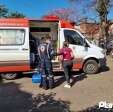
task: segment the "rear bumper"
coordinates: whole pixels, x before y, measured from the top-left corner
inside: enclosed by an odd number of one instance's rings
[[[106,67],[107,63],[106,62],[106,57],[102,58],[99,59],[99,63],[100,69],[102,67]]]

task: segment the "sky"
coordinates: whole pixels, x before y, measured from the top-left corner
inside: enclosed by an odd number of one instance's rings
[[[68,1],[66,0],[0,0],[0,4],[3,4],[4,5],[9,9],[13,11],[18,11],[24,13],[27,17],[32,18],[38,18],[48,13],[49,11],[60,8],[66,8],[70,7],[70,5]]]
[[[72,4],[67,1],[69,0],[0,0],[0,4],[2,4],[6,6],[10,11],[16,11],[21,12],[27,16],[29,18],[40,18],[44,15],[45,15],[50,11],[55,9],[64,8],[72,8]],[[90,11],[89,9],[86,15],[87,17],[96,19],[97,21],[98,17],[96,13],[94,13],[90,12]],[[113,20],[113,11],[110,11],[109,16],[108,14],[108,18]],[[79,4],[77,4],[79,5],[74,7],[76,7],[81,10],[82,10],[83,5]],[[91,1],[89,0],[83,0],[86,2]],[[75,9],[75,10],[79,11],[76,9]]]

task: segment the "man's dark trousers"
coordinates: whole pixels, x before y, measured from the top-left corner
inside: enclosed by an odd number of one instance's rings
[[[42,59],[41,61],[41,65],[42,79],[42,85],[44,89],[47,89],[48,85],[47,79],[47,75],[49,78],[49,88],[52,89],[54,85],[54,79],[52,69],[52,64],[51,60],[46,59]]]

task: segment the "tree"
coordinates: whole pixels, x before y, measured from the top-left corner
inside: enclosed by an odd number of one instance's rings
[[[94,14],[94,12],[93,8],[95,8],[91,6],[94,6],[95,2],[94,1],[96,0],[68,0],[71,4],[71,8],[73,8],[77,13],[79,10],[79,14],[80,12],[83,17],[84,15],[84,18],[87,18],[87,13],[88,15],[91,11],[92,14],[92,10]]]
[[[76,12],[72,9],[68,8],[59,8],[61,9],[57,9],[50,11],[49,12],[47,15],[51,15],[58,16],[58,17],[67,21],[71,21],[75,22],[76,20],[76,22],[83,17],[78,13],[80,12],[74,13]]]
[[[58,18],[62,18],[66,20],[69,20],[70,16],[70,13],[73,13],[73,11],[69,9],[63,8],[59,9],[55,9],[55,10],[49,12],[48,15],[54,15],[60,17]]]
[[[0,18],[7,17],[8,11],[8,10],[5,6],[0,4]]]
[[[110,8],[110,7],[112,3],[112,1],[110,0],[97,0],[96,7],[96,11],[98,12],[100,19],[100,43],[102,43],[101,40],[104,41],[105,45],[109,40],[108,36],[109,37],[108,31],[109,29],[109,25],[107,21],[108,21],[107,15],[108,15]]]
[[[8,8],[6,8],[6,6],[0,4],[0,18],[24,18],[25,16],[25,15],[21,13],[16,11],[14,12],[10,12]]]
[[[82,15],[83,14],[84,15],[85,14],[86,16],[87,11],[89,14],[89,11],[86,10],[90,10],[92,13],[97,12],[97,14],[99,18],[100,22],[100,38],[103,38],[107,41],[108,41],[108,34],[109,24],[107,23],[108,19],[107,17],[113,5],[113,0],[91,0],[87,1],[83,0],[85,1],[81,0],[67,0],[74,4],[76,4],[77,7],[77,4],[81,4],[82,6],[83,7],[79,9],[83,11]],[[86,13],[84,13],[85,11]],[[99,39],[101,40],[103,39]]]
[[[11,18],[25,18],[25,15],[16,11],[17,12],[12,12],[6,17]]]

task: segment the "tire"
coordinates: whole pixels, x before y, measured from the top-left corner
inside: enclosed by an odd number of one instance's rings
[[[113,58],[113,51],[110,52],[110,57]]]
[[[95,60],[90,60],[92,59],[88,60],[87,60],[84,65],[83,68],[84,73],[90,74],[94,74],[98,73],[99,67],[98,62]]]
[[[1,77],[4,79],[8,80],[12,80],[16,78],[18,74],[16,73],[1,73]]]

